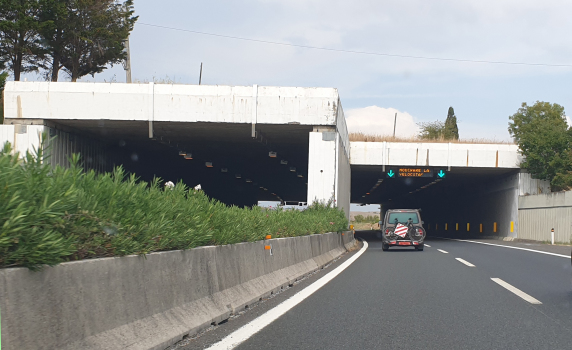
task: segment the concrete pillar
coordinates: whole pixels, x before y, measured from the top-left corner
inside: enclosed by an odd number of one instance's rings
[[[349,221],[351,178],[351,171],[348,156],[342,145],[341,139],[339,134],[334,127],[315,127],[313,132],[309,132],[309,153],[308,176],[308,190],[307,201],[309,205],[315,202],[327,203],[331,201],[337,207],[342,209]]]

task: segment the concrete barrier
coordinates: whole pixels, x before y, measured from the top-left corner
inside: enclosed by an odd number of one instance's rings
[[[233,314],[292,283],[297,279],[320,268],[353,247],[355,243],[352,232],[315,235],[222,246],[201,247],[189,250],[154,253],[144,256],[96,259],[65,263],[36,272],[23,268],[0,269],[0,297],[2,350],[66,349],[162,349],[180,340],[186,335],[193,335],[215,323],[221,322]],[[272,254],[263,247],[272,244]]]

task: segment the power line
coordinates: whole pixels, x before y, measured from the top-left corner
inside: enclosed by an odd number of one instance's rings
[[[395,54],[350,50],[302,45],[249,38],[218,34],[192,30],[138,22],[136,23],[139,25],[191,33],[196,34],[231,39],[268,44],[311,49],[336,52],[358,54],[378,56],[403,58],[428,60],[461,62],[474,63],[495,64],[512,65],[535,66],[558,67],[572,67],[572,64],[557,64],[539,63],[521,62],[499,61],[477,60],[440,57],[420,56]]]

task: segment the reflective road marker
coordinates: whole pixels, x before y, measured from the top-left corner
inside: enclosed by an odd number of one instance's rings
[[[472,264],[465,260],[461,258],[455,258],[455,259],[464,264],[467,266],[471,267],[475,267],[476,266]]]
[[[440,252],[446,254],[448,254],[448,252],[440,249],[436,249]]]
[[[528,302],[532,304],[541,304],[543,303],[529,295],[517,288],[498,278],[491,278],[491,280],[510,291],[523,299]]]
[[[335,269],[282,303],[247,324],[243,326],[208,348],[212,350],[229,350],[233,349],[270,324],[301,302],[334,278],[349,266],[363,254],[368,247],[368,244],[364,239],[362,248],[357,253]]]

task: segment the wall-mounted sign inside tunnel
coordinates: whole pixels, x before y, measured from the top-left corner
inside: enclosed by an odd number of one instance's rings
[[[436,175],[437,175],[437,178],[442,179],[446,177],[446,172],[444,170],[440,169],[439,170]]]
[[[434,177],[433,168],[413,167],[402,167],[400,168],[390,169],[386,174],[388,178],[392,178],[415,177]]]

